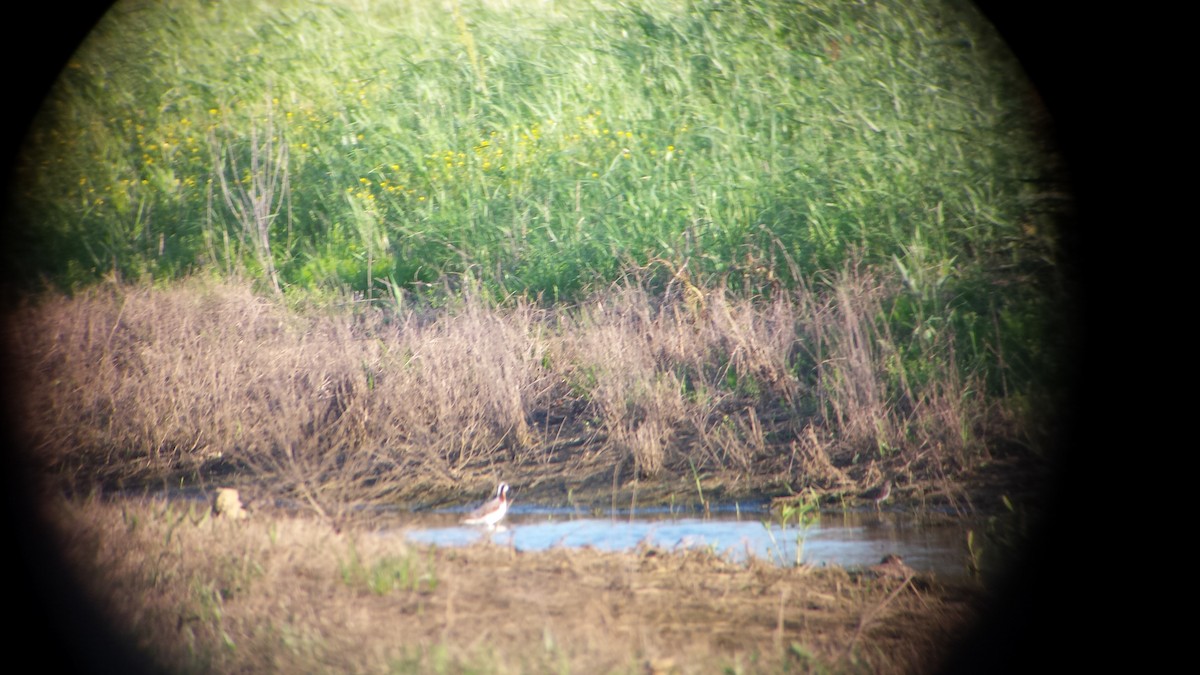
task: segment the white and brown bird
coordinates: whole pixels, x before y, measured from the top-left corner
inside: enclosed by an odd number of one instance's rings
[[[478,525],[485,525],[492,529],[505,517],[509,504],[507,497],[509,486],[503,482],[498,485],[496,492],[496,496],[492,499],[476,508],[463,519],[463,524]]]

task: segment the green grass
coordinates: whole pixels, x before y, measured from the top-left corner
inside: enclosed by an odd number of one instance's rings
[[[432,560],[421,563],[417,562],[415,554],[408,552],[401,556],[384,556],[368,565],[362,560],[352,540],[347,549],[347,557],[339,562],[339,574],[343,583],[353,587],[362,589],[376,595],[386,595],[394,590],[429,593],[437,588],[437,580],[433,568]]]
[[[776,540],[773,527],[777,525],[781,535],[786,534],[789,524],[794,521],[796,532],[796,555],[791,563],[798,567],[802,563],[804,543],[807,530],[820,521],[819,500],[816,494],[810,491],[805,491],[794,502],[781,504],[771,510],[770,517],[762,519],[762,524],[771,540],[770,550],[780,565],[786,565],[790,562],[784,558],[785,547]]]
[[[260,279],[264,288],[299,296],[346,288],[386,301],[400,288],[419,292],[446,279],[467,278],[500,299],[516,294],[570,302],[633,271],[664,287],[686,270],[688,283],[763,295],[781,286],[823,284],[852,260],[892,271],[907,289],[884,309],[898,345],[892,376],[897,383],[935,376],[930,354],[954,347],[965,372],[986,371],[989,391],[1009,393],[1048,369],[1043,329],[1055,277],[1053,221],[1037,209],[1047,161],[1029,109],[1033,92],[985,21],[965,3],[879,3],[566,0],[552,4],[454,2],[454,11],[421,1],[365,4],[332,0],[162,6],[129,2],[116,6],[69,64],[30,136],[19,175],[8,268],[29,281],[76,289],[110,275],[168,281],[201,271]]]
[[[170,8],[118,5],[68,67],[30,148],[26,206],[42,221],[40,270],[69,281],[101,276],[115,266],[123,275],[177,275],[198,267],[253,265],[236,220],[216,195],[214,150],[248,153],[252,128],[289,147],[290,194],[272,206],[271,250],[287,284],[308,287],[336,281],[364,289],[370,264],[373,278],[405,283],[471,270],[496,289],[561,295],[655,258],[691,262],[692,273],[755,283],[760,267],[791,274],[786,258],[808,271],[836,266],[852,246],[906,268],[919,293],[934,293],[939,279],[1019,238],[1021,181],[1038,177],[1017,75],[970,12],[951,6],[674,2],[559,2],[557,12],[469,3],[450,15],[421,1],[360,10],[353,3],[286,3]]]

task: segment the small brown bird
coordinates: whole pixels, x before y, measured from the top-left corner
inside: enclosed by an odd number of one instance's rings
[[[865,499],[872,500],[877,510],[881,509],[881,504],[887,500],[891,494],[891,480],[886,478],[881,485],[868,491],[861,496]]]

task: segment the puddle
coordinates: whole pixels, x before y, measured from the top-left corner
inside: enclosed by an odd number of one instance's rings
[[[462,525],[460,521],[471,507],[415,512],[389,511],[386,521],[403,523],[379,531],[384,536],[401,536],[412,542],[458,547],[487,539],[523,552],[563,547],[587,547],[608,551],[631,551],[644,544],[663,549],[708,548],[729,559],[742,562],[750,556],[783,565],[795,564],[798,552],[802,563],[818,566],[835,565],[851,568],[875,565],[887,554],[899,554],[911,568],[950,579],[967,576],[967,531],[973,523],[961,518],[932,518],[896,508],[824,511],[816,523],[802,530],[793,524],[781,529],[761,502],[718,505],[707,514],[690,508],[578,509],[515,504],[498,530]],[[203,492],[173,491],[172,498],[200,501],[208,499]]]
[[[966,531],[970,525],[960,522],[933,525],[919,522],[911,513],[838,511],[822,513],[818,522],[802,530],[794,525],[781,529],[760,506],[733,505],[716,510],[711,515],[654,509],[598,514],[540,507],[513,507],[501,527],[494,531],[460,524],[461,510],[414,514],[406,527],[389,532],[400,534],[410,541],[445,546],[467,545],[485,539],[526,552],[561,547],[587,547],[610,551],[630,551],[643,544],[665,549],[706,548],[735,561],[744,561],[750,556],[786,565],[795,564],[798,550],[803,564],[863,567],[878,563],[887,553],[899,554],[911,568],[947,577],[966,576]]]

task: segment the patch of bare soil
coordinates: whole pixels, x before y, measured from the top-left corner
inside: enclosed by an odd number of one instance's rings
[[[971,582],[948,582],[917,574],[895,559],[866,570],[783,568],[762,561],[736,565],[700,550],[682,553],[645,549],[630,553],[562,549],[523,553],[491,544],[451,549],[420,547],[360,529],[335,530],[316,519],[256,514],[247,519],[217,518],[205,510],[151,501],[62,502],[55,511],[67,557],[112,626],[150,662],[173,672],[645,672],[660,673],[821,671],[928,672],[935,670],[976,616],[982,590]]]

